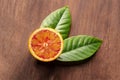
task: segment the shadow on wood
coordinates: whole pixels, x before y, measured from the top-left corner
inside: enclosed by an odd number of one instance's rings
[[[81,61],[67,62],[62,62],[57,60],[50,62],[42,62],[38,60],[35,60],[35,64],[38,66],[39,65],[51,66],[53,68],[55,66],[73,66],[85,64],[89,62],[95,55],[95,54],[91,56],[91,57]]]

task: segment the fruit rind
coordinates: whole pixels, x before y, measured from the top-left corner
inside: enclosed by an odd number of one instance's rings
[[[28,42],[28,47],[32,56],[38,60],[41,61],[45,62],[49,62],[54,60],[59,57],[59,56],[62,52],[63,48],[63,39],[59,32],[58,32],[55,30],[51,28],[39,28],[34,31],[33,32],[30,36]],[[60,53],[56,53],[58,54],[54,57],[49,59],[44,59],[37,56],[31,47],[31,43],[32,37],[38,32],[42,30],[48,30],[53,32],[57,34],[60,38],[61,44],[61,48],[59,52]]]

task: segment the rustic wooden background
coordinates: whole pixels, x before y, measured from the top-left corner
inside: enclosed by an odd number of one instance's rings
[[[0,0],[0,80],[120,80],[120,26],[120,0]],[[83,63],[73,65],[73,64],[68,65],[58,64],[56,64],[60,62],[44,63],[35,60],[30,54],[28,50],[27,44],[28,38],[32,31],[33,31],[40,26],[41,21],[51,12],[59,8],[65,6],[63,5],[68,5],[70,8],[71,13],[72,17],[72,24],[71,29],[70,36],[75,35],[83,34],[95,36],[102,39],[104,41],[101,47],[97,53],[89,60]]]

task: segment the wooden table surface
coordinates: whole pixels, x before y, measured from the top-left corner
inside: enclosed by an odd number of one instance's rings
[[[0,0],[0,80],[120,80],[120,32],[120,0]],[[84,34],[88,35],[95,36],[102,39],[103,43],[101,47],[97,53],[90,59],[89,60],[82,63],[76,64],[68,64],[70,65],[58,64],[60,63],[56,61],[49,63],[43,63],[36,60],[31,56],[29,51],[28,50],[27,44],[28,38],[32,31],[39,27],[43,19],[51,12],[59,8],[65,6],[63,5],[68,5],[70,8],[71,13],[72,17],[72,22],[70,36],[75,35]]]

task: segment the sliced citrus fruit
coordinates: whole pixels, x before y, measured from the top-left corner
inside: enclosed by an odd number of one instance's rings
[[[28,42],[28,46],[30,51],[33,56],[34,57],[39,60],[42,61],[47,62],[55,60],[61,53],[63,49],[63,41],[62,37],[58,32],[53,29],[49,28],[40,28],[36,30],[31,34],[31,35]]]

